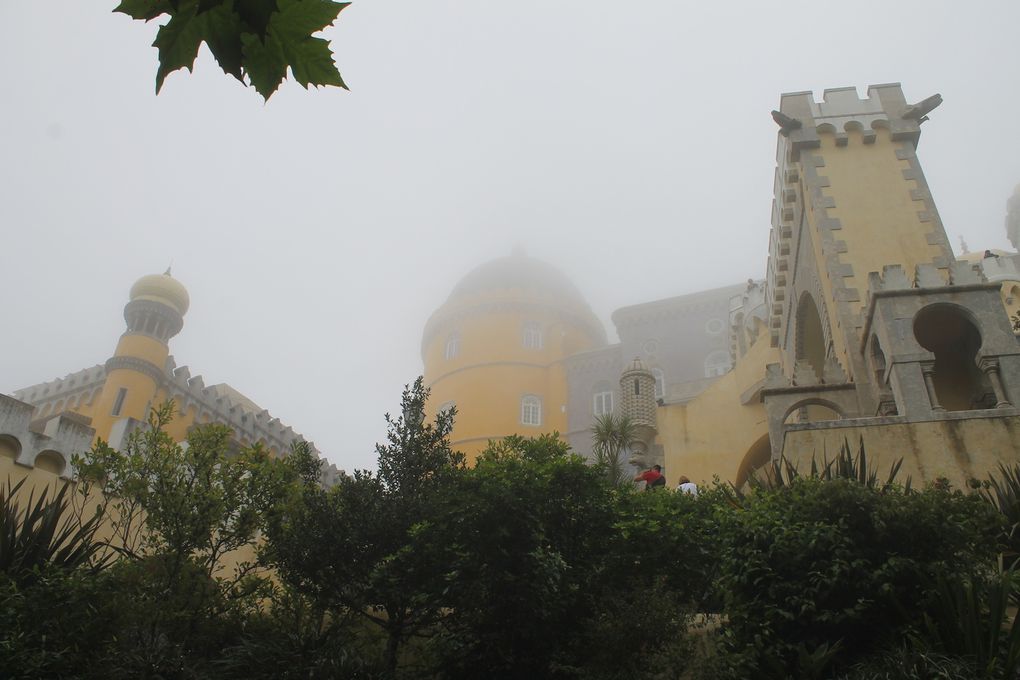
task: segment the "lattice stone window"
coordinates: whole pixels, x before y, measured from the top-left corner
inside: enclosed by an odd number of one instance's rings
[[[542,349],[543,345],[543,338],[542,329],[539,324],[530,322],[525,324],[522,330],[522,346],[529,349]]]
[[[541,426],[541,421],[542,402],[540,397],[533,395],[525,395],[521,401],[521,424],[531,426]]]
[[[593,412],[595,416],[600,416],[610,414],[614,411],[614,396],[612,391],[601,391],[594,394],[593,399]]]

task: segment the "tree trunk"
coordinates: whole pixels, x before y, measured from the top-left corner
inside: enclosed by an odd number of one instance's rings
[[[398,661],[398,655],[401,635],[402,633],[401,626],[397,625],[395,626],[387,626],[387,631],[388,635],[386,649],[385,661],[389,677],[395,677]]]

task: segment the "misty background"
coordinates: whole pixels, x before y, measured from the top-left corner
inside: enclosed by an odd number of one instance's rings
[[[0,311],[0,391],[5,394],[109,359],[124,327],[122,309],[133,281],[170,265],[193,302],[170,352],[208,384],[227,382],[312,441],[329,460],[346,469],[375,466],[374,443],[384,438],[383,412],[396,410],[402,387],[421,372],[420,341],[424,322],[468,270],[517,246],[567,273],[614,336],[608,316],[616,308],[764,276],[777,129],[769,114],[782,92],[856,86],[898,81],[912,103],[940,91],[946,101],[925,124],[918,153],[954,248],[964,236],[971,250],[1009,247],[1003,227],[1006,201],[1020,177],[1017,134],[1020,3],[878,2],[689,3],[555,0],[500,3],[436,0],[429,2],[357,0],[326,33],[350,90],[307,91],[290,80],[265,105],[256,92],[223,75],[204,47],[193,74],[175,72],[155,97],[156,50],[150,46],[158,26],[110,13],[116,0],[7,0],[0,4]]]

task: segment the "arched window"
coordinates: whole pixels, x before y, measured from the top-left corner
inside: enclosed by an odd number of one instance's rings
[[[663,370],[658,368],[653,368],[651,371],[655,379],[655,396],[658,400],[664,398],[665,394],[665,383]]]
[[[540,397],[533,395],[525,395],[521,400],[521,424],[531,426],[541,426],[541,421],[542,402]]]
[[[524,325],[522,331],[522,346],[528,349],[542,349],[543,345],[543,335],[541,326],[538,323],[530,322]]]
[[[993,391],[986,378],[978,368],[975,360],[982,343],[980,332],[965,310],[950,304],[933,304],[921,309],[915,317],[913,327],[915,337],[920,345],[935,355],[932,380],[939,405],[949,411],[967,410],[988,407],[996,402]]]
[[[705,361],[705,377],[714,377],[723,375],[731,370],[732,366],[732,362],[729,352],[725,350],[716,350],[709,354]]]
[[[795,357],[798,361],[805,361],[815,372],[819,378],[823,377],[825,361],[828,352],[820,312],[818,307],[811,295],[805,292],[801,297],[798,305],[796,317],[796,334]]]
[[[446,341],[444,355],[445,359],[450,360],[456,358],[459,353],[460,338],[458,333],[454,332],[449,335]]]

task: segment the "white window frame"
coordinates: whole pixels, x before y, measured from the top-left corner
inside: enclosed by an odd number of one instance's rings
[[[520,421],[522,425],[540,427],[542,423],[542,398],[536,395],[525,395],[521,398],[520,407]]]
[[[112,417],[118,417],[121,415],[128,391],[126,387],[121,387],[118,391],[111,413]]]
[[[612,390],[596,392],[593,396],[593,413],[596,417],[613,413],[614,411],[614,394]]]
[[[459,355],[460,337],[459,333],[452,333],[447,337],[444,352],[444,356],[446,360],[451,360],[455,358]]]
[[[522,329],[522,346],[527,349],[541,350],[543,347],[543,334],[541,325],[535,322],[529,322],[524,325]]]
[[[665,380],[664,371],[659,368],[653,368],[651,371],[655,379],[655,396],[658,400],[664,398],[665,394]]]

